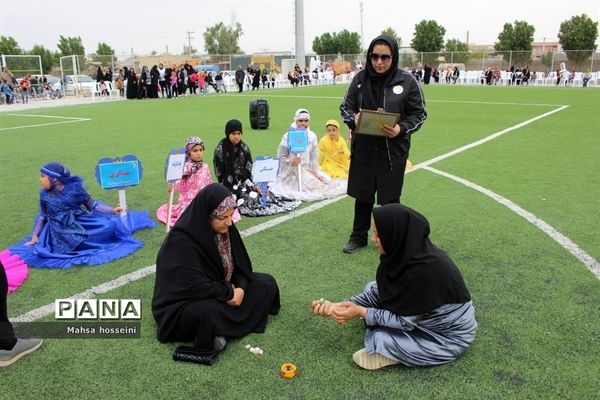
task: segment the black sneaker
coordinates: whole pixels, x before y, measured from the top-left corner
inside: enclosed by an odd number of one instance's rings
[[[12,350],[0,350],[0,367],[6,367],[14,363],[22,357],[38,349],[42,345],[43,341],[42,339],[26,339],[18,338],[16,343]]]
[[[344,253],[351,254],[356,252],[367,245],[366,243],[363,244],[351,239],[343,246],[342,250]]]

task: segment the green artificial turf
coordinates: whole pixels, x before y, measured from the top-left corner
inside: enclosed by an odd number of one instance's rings
[[[372,244],[350,257],[340,251],[351,229],[353,202],[349,197],[245,238],[255,270],[274,274],[280,286],[283,306],[279,315],[271,317],[266,332],[231,341],[217,363],[211,367],[172,361],[170,356],[176,345],[157,342],[150,304],[155,276],[151,275],[98,297],[143,299],[142,339],[120,340],[70,340],[48,339],[42,348],[7,369],[0,369],[0,398],[23,399],[44,398],[285,399],[592,399],[600,397],[600,282],[583,264],[538,228],[487,196],[428,170],[418,169],[406,175],[402,201],[429,217],[433,242],[447,251],[462,271],[473,298],[479,327],[476,343],[456,362],[433,368],[392,367],[378,371],[364,371],[353,365],[351,354],[362,347],[364,328],[358,320],[343,326],[310,314],[309,301],[323,297],[336,302],[359,292],[374,277],[379,255]],[[1,183],[0,250],[16,242],[29,232],[37,209],[39,166],[57,159],[85,178],[91,195],[114,204],[118,194],[101,190],[95,181],[93,170],[99,158],[135,154],[143,162],[144,174],[141,185],[127,191],[129,208],[153,211],[167,200],[164,166],[169,149],[182,146],[189,135],[200,135],[207,145],[206,160],[212,166],[212,153],[228,118],[239,118],[244,124],[244,139],[254,155],[276,155],[276,148],[297,107],[309,108],[312,128],[321,138],[326,120],[339,117],[338,108],[346,86],[330,86],[152,101],[126,101],[17,112],[21,117],[0,113]],[[600,258],[597,230],[600,162],[597,154],[600,143],[598,135],[600,92],[594,88],[462,87],[453,85],[424,87],[429,118],[413,138],[410,159],[416,165],[568,104],[568,108],[512,131],[489,142],[434,163],[432,167],[470,181],[507,198],[551,225],[596,259]],[[107,265],[60,270],[32,269],[28,281],[8,298],[9,316],[13,317],[152,264],[164,236],[164,226],[135,234],[146,246],[129,257]],[[257,97],[269,100],[271,121],[268,130],[249,129],[248,103]],[[81,122],[17,129],[3,129],[66,120],[29,117],[33,114],[88,119]],[[288,381],[276,373],[287,361],[298,365],[298,376]],[[244,217],[237,227],[242,231],[271,219]],[[264,349],[262,357],[251,354],[244,347],[247,343]]]

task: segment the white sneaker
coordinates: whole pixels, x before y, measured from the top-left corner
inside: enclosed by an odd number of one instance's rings
[[[43,341],[42,339],[26,339],[18,338],[16,343],[12,350],[0,350],[0,367],[6,367],[14,363],[22,357],[38,349],[42,345]]]
[[[390,359],[378,353],[368,354],[366,348],[362,348],[353,354],[353,361],[359,366],[364,369],[371,370],[379,369],[388,366],[392,365],[399,364],[399,362],[395,360]]]

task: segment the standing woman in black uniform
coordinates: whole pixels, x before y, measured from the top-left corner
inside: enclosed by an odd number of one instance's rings
[[[382,111],[400,114],[399,122],[395,126],[383,125],[382,130],[386,136],[353,134],[351,144],[351,158],[347,194],[355,199],[355,204],[353,228],[349,241],[342,249],[345,253],[353,253],[366,245],[376,193],[378,204],[399,203],[403,183],[404,173],[410,145],[410,136],[421,127],[427,116],[424,98],[419,84],[410,73],[398,68],[399,58],[397,41],[388,36],[382,35],[374,39],[368,47],[366,69],[359,72],[352,81],[340,107],[342,118],[351,130],[355,130],[361,109]]]

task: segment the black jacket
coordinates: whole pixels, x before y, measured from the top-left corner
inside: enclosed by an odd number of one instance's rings
[[[390,80],[385,90],[383,105],[384,111],[400,114],[400,121],[401,133],[391,140],[385,137],[356,134],[352,134],[350,172],[348,184],[348,195],[364,202],[374,203],[375,191],[378,195],[378,203],[383,204],[398,201],[401,193],[405,165],[410,147],[410,135],[420,129],[427,116],[423,94],[418,83],[410,73],[397,68],[394,78]],[[341,116],[351,130],[355,130],[355,116],[362,107],[363,95],[361,89],[366,71],[362,70],[356,75],[351,83],[340,107]]]

